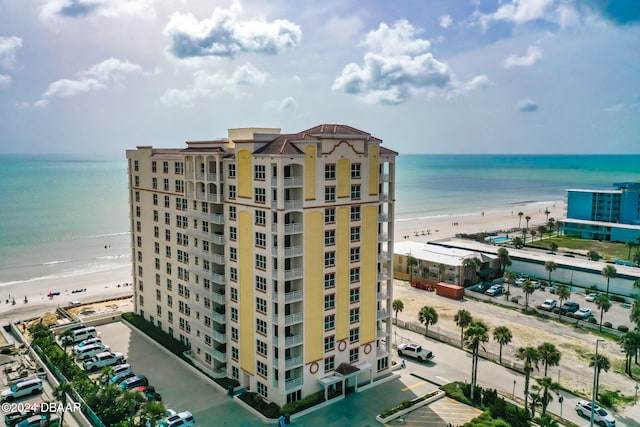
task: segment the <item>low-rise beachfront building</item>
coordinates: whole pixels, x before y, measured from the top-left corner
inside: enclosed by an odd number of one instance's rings
[[[394,244],[394,277],[400,279],[417,281],[434,284],[441,282],[462,286],[468,286],[477,283],[480,275],[484,273],[490,273],[499,267],[497,256],[477,251],[473,251],[464,249],[448,248],[436,245],[411,241],[401,241]],[[413,266],[413,273],[408,261],[409,257],[415,258],[417,264]],[[480,261],[479,265],[470,264],[465,260],[473,260],[474,258]]]
[[[620,242],[635,241],[640,235],[640,183],[623,182],[614,184],[614,189],[604,190],[567,189],[567,217],[560,220],[562,233],[566,235],[597,240]]]
[[[227,139],[187,142],[185,148],[164,149],[142,146],[128,150],[131,230],[136,313],[190,348],[188,356],[204,371],[213,376],[227,376],[279,406],[319,392],[344,392],[390,372],[394,202],[395,152],[381,146],[382,141],[368,133],[345,125],[320,125],[298,133],[282,135],[279,129],[265,128],[229,129]]]

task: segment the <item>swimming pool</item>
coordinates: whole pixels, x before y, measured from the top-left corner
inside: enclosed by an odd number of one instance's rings
[[[490,241],[494,243],[502,243],[507,242],[511,240],[509,237],[499,236],[498,237],[494,237],[490,238]]]

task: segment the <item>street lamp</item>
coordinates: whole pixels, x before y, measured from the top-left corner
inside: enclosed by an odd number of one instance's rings
[[[590,427],[593,427],[594,423],[594,414],[596,395],[597,394],[596,385],[598,362],[597,358],[598,354],[598,346],[600,342],[605,342],[605,339],[596,339],[596,347],[594,357],[594,374],[593,387],[591,405],[590,423]]]
[[[513,380],[513,384],[512,399],[516,398],[515,397],[515,393],[516,381],[515,379]]]

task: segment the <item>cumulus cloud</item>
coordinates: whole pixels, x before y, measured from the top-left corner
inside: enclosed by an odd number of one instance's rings
[[[95,65],[88,69],[80,71],[75,79],[60,79],[49,84],[48,88],[42,96],[43,98],[62,97],[67,97],[74,96],[81,93],[108,89],[121,86],[128,75],[145,75],[147,74],[141,66],[127,61],[123,61],[114,58],[110,58]]]
[[[48,21],[64,18],[83,18],[95,16],[106,17],[111,18],[125,16],[134,16],[146,18],[155,18],[155,4],[158,0],[44,0],[41,5],[39,15],[41,20]]]
[[[453,22],[453,21],[450,15],[445,15],[440,17],[439,22],[440,27],[445,28],[445,29],[450,27]]]
[[[516,106],[516,110],[520,112],[534,112],[538,111],[539,107],[539,105],[534,101],[530,99],[523,99],[518,102]]]
[[[276,100],[267,102],[263,106],[264,111],[275,111],[279,113],[294,111],[298,109],[298,105],[294,97],[289,96],[281,100]]]
[[[164,30],[164,34],[170,38],[171,44],[168,50],[169,54],[179,59],[210,56],[231,57],[239,53],[248,52],[263,54],[276,54],[285,49],[295,47],[300,44],[302,32],[299,26],[287,20],[280,19],[272,21],[268,21],[262,17],[243,18],[243,13],[239,2],[234,2],[229,9],[215,8],[210,18],[199,21],[191,14],[175,12]]]
[[[524,56],[511,55],[502,62],[502,66],[507,69],[510,69],[516,67],[529,67],[533,65],[539,61],[543,56],[541,51],[538,47],[534,46],[530,46],[527,48],[527,52]]]
[[[10,86],[12,82],[12,80],[11,76],[2,74],[0,74],[0,89]]]
[[[477,16],[481,25],[485,28],[493,21],[507,21],[516,24],[520,24],[541,19],[548,18],[554,11],[556,0],[512,0],[500,5],[495,12],[488,14],[478,14]]]
[[[22,46],[22,38],[15,36],[11,36],[9,37],[0,37],[0,68],[11,69],[15,66],[16,62],[16,56],[17,52]]]
[[[387,104],[400,104],[406,102],[419,91],[425,91],[431,95],[442,93],[447,95],[463,93],[478,86],[460,82],[456,78],[447,64],[435,58],[429,51],[431,44],[428,40],[417,38],[418,30],[405,20],[400,20],[391,27],[382,22],[378,29],[369,32],[364,44],[369,50],[365,53],[362,65],[354,63],[347,64],[333,83],[332,89],[342,93],[359,95],[364,102]],[[482,80],[487,78],[483,76],[476,76]]]
[[[193,82],[185,89],[177,89],[173,88],[165,91],[161,98],[161,102],[166,105],[188,107],[194,106],[196,99],[214,97],[224,93],[229,93],[236,97],[240,97],[244,95],[248,89],[264,84],[267,77],[267,73],[262,72],[250,63],[247,63],[237,68],[230,76],[222,71],[211,74],[203,70],[199,70],[195,72]]]

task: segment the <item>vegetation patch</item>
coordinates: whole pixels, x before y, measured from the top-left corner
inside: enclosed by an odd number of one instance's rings
[[[434,396],[438,393],[438,390],[434,390],[436,391],[431,392],[412,400],[403,401],[402,403],[392,408],[382,411],[379,415],[380,418],[385,419],[391,416],[396,413],[409,408]]]
[[[264,400],[258,393],[252,392],[244,392],[237,397],[251,407],[263,415],[268,418],[274,419],[279,417],[281,413],[279,407],[274,403],[269,403]]]
[[[178,356],[182,359],[186,359],[182,354],[189,349],[178,340],[170,336],[157,327],[147,321],[138,315],[129,312],[121,314],[123,319],[142,331],[148,336],[174,354]]]
[[[528,242],[526,246],[539,248],[547,250],[551,250],[551,246],[554,242],[561,251],[572,251],[585,254],[590,251],[595,251],[604,258],[609,259],[627,259],[628,255],[628,249],[624,243],[617,243],[602,241],[584,239],[568,236],[556,236],[558,237],[546,238],[532,242]]]

